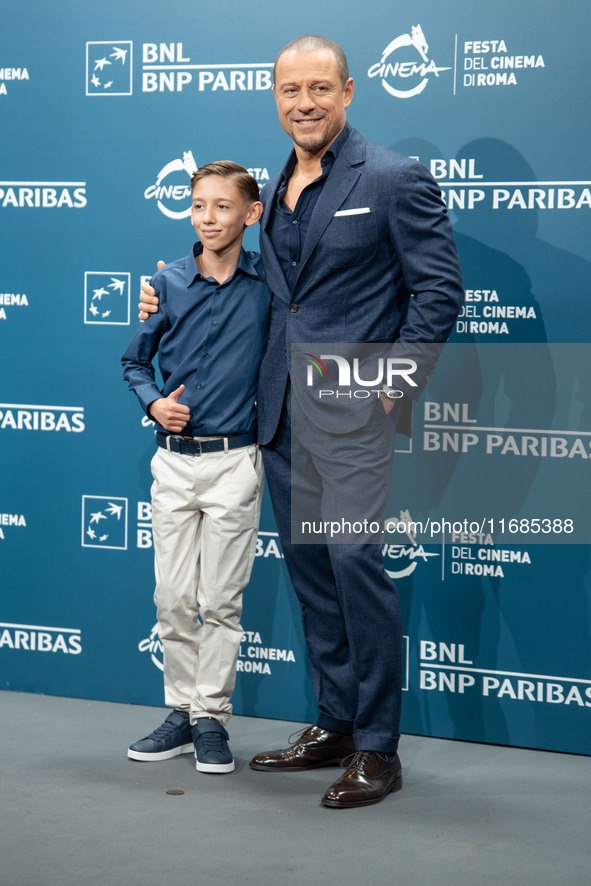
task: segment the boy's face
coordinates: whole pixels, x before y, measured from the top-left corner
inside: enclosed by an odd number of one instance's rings
[[[245,227],[254,224],[260,217],[262,206],[259,202],[246,203],[242,194],[231,180],[217,175],[209,175],[197,182],[192,193],[192,201],[191,220],[197,235],[205,250],[218,253],[222,253],[241,243]]]

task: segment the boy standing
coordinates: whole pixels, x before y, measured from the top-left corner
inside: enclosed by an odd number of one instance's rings
[[[151,279],[161,306],[137,331],[123,357],[124,377],[150,418],[155,421],[157,449],[152,461],[152,514],[159,635],[164,649],[165,704],[173,709],[162,725],[128,749],[129,758],[145,761],[164,760],[195,749],[197,771],[215,773],[230,772],[235,768],[225,727],[232,713],[230,698],[234,688],[237,657],[241,638],[242,592],[249,579],[254,556],[263,484],[263,470],[256,440],[255,401],[258,373],[267,338],[270,297],[259,254],[242,249],[244,228],[258,222],[262,211],[257,182],[239,164],[225,161],[204,165],[191,177],[192,222],[199,239],[188,256],[164,267]],[[152,361],[156,352],[164,384],[162,393],[156,385]]]

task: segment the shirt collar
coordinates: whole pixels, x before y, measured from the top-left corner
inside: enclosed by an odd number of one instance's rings
[[[185,260],[185,282],[188,289],[197,278],[203,280],[209,279],[203,277],[197,268],[195,258],[203,252],[203,246],[201,242],[197,241],[193,246],[189,254]],[[251,255],[241,248],[238,262],[232,278],[239,271],[248,276],[259,279],[260,277],[251,258]]]
[[[327,175],[342,148],[350,133],[352,128],[350,124],[346,122],[344,128],[331,145],[327,149],[321,158],[321,162],[323,169],[323,175]],[[280,186],[290,178],[296,166],[297,160],[295,149],[292,150],[280,174],[281,180]]]

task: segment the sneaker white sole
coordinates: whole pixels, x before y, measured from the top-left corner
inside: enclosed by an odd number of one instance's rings
[[[230,763],[224,764],[213,764],[201,763],[196,757],[196,770],[200,772],[211,773],[226,773],[234,771],[235,767],[235,762],[233,759]]]
[[[194,744],[191,742],[166,751],[156,752],[142,752],[133,750],[129,747],[127,754],[128,758],[139,761],[146,762],[158,762],[170,759],[178,755],[194,752]]]

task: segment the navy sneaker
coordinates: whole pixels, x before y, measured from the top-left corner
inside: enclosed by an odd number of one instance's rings
[[[197,771],[212,773],[224,773],[233,771],[235,767],[234,760],[228,744],[228,733],[220,722],[213,718],[207,717],[198,719],[196,724],[192,728],[192,734],[195,747],[196,767]]]
[[[191,752],[193,748],[190,720],[188,712],[173,710],[161,725],[145,738],[131,745],[128,750],[128,757],[132,759],[145,762],[166,760],[178,755]]]

